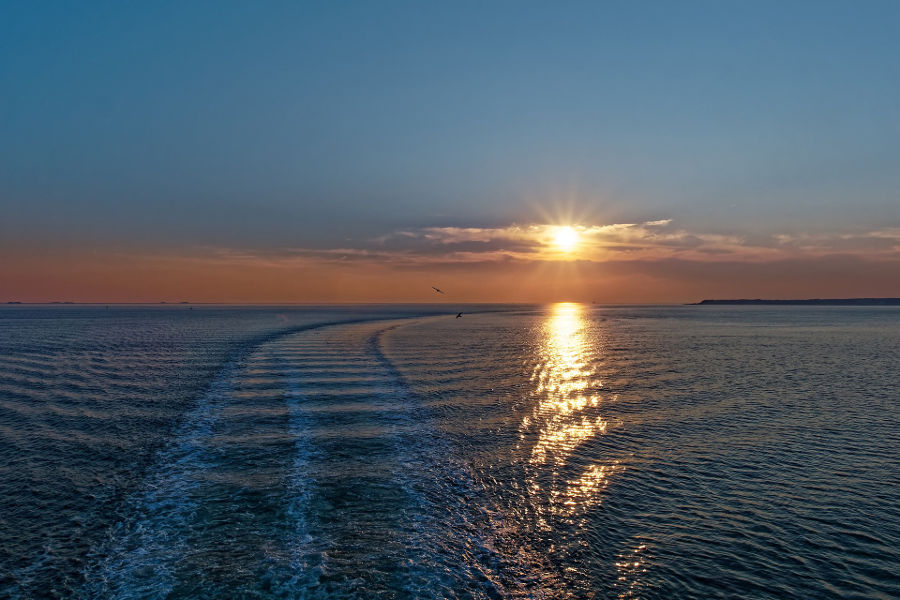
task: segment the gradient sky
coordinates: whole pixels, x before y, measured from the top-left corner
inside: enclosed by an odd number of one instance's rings
[[[677,302],[712,297],[900,296],[900,2],[852,2],[225,2],[0,2],[0,300],[288,302],[355,301],[520,301]],[[583,240],[573,255],[558,255],[546,241],[554,224],[576,224]],[[450,291],[448,298],[433,296],[431,284]]]

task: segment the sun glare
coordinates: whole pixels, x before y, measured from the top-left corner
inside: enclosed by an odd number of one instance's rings
[[[577,232],[573,227],[567,226],[561,226],[556,229],[554,236],[554,240],[557,247],[564,252],[570,252],[574,249],[578,242],[579,237]]]

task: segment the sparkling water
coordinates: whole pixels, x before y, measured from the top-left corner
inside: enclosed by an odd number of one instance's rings
[[[428,306],[234,307],[13,306],[0,308],[0,598],[752,598],[900,597],[900,311],[886,307],[617,307],[561,304],[546,306]]]

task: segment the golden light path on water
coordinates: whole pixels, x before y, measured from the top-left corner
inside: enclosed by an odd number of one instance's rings
[[[548,517],[573,517],[599,502],[602,491],[608,486],[610,476],[620,468],[617,462],[602,464],[579,455],[579,449],[591,440],[606,433],[610,423],[601,414],[603,399],[597,392],[603,385],[594,365],[598,358],[601,331],[589,331],[589,323],[583,305],[572,303],[561,303],[553,306],[550,314],[542,326],[542,341],[538,349],[540,356],[531,374],[538,402],[532,412],[522,420],[521,432],[538,436],[528,458],[534,472],[529,483],[529,492],[536,501],[534,507],[540,526],[549,527]],[[581,473],[574,477],[561,476],[562,471],[572,471],[575,466]]]

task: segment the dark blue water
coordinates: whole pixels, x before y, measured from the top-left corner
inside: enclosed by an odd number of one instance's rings
[[[0,307],[0,597],[21,598],[563,598],[900,597],[900,309],[849,307],[599,307],[563,304],[544,307],[474,307],[459,320],[454,307],[414,306],[353,307]]]

